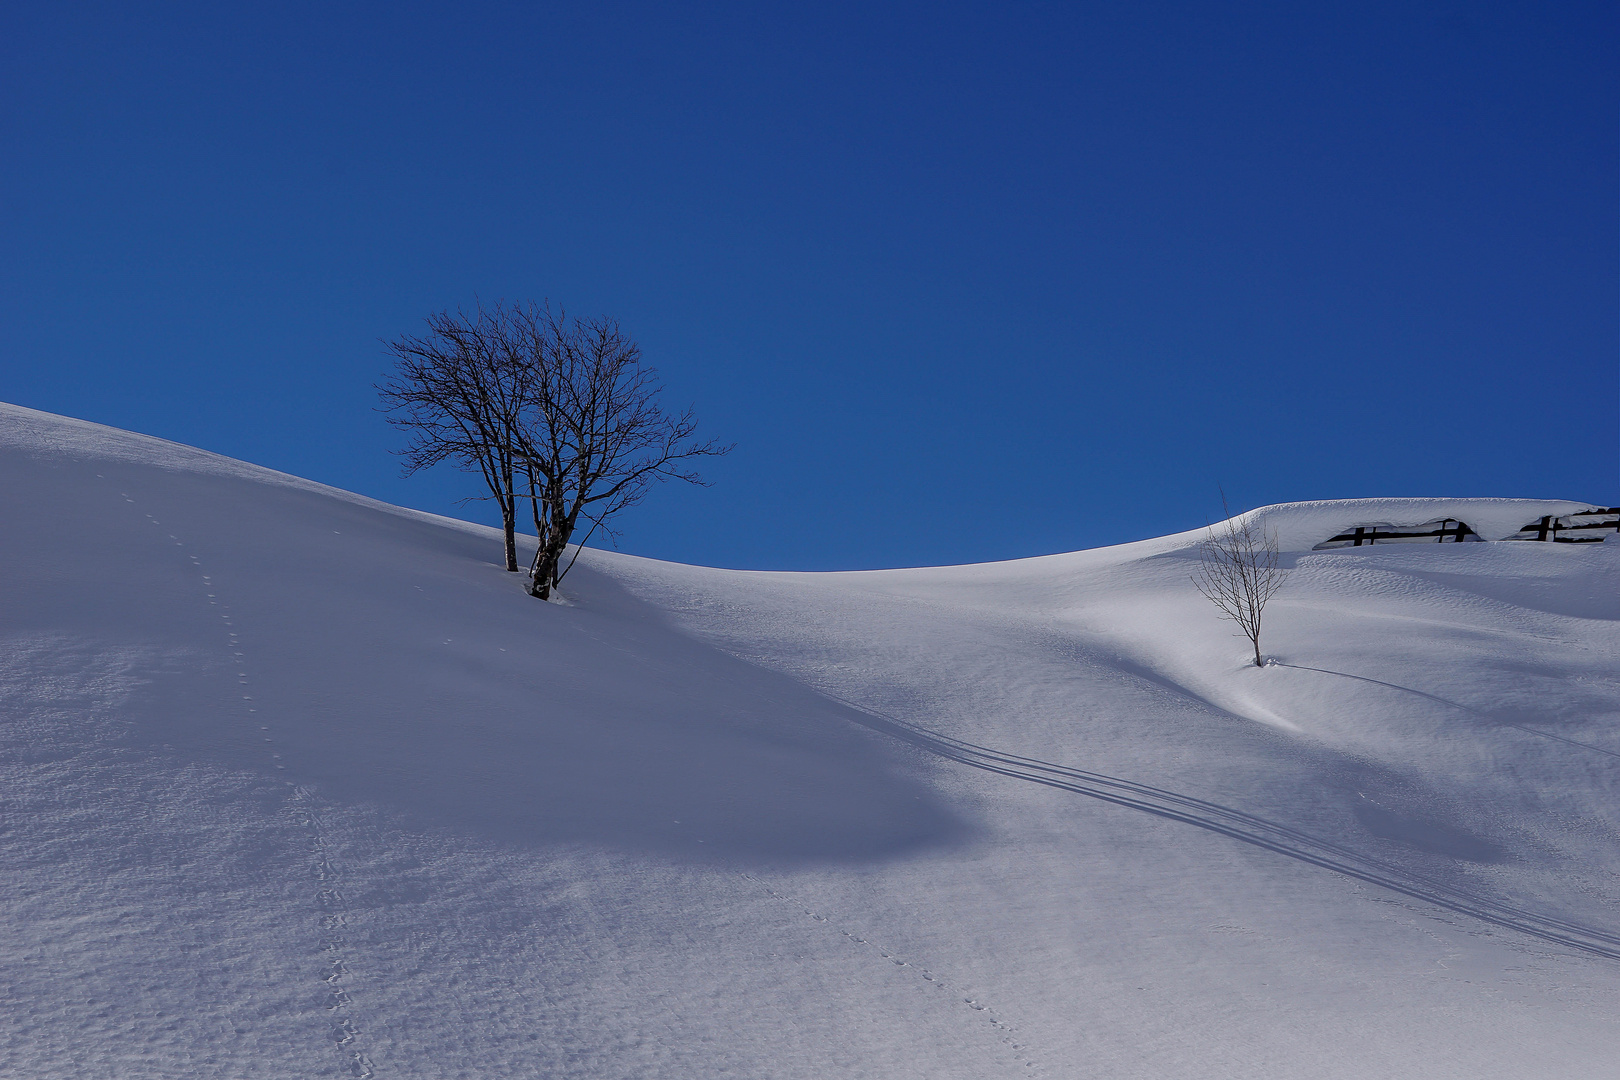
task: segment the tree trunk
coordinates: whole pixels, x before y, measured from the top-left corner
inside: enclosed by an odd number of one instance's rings
[[[566,548],[566,538],[559,529],[548,529],[537,553],[529,584],[530,595],[543,600],[549,599],[551,591],[557,580],[561,560]]]
[[[549,545],[543,544],[537,552],[536,559],[532,572],[528,590],[530,595],[539,599],[548,601],[559,557],[549,549]]]
[[[520,568],[517,560],[515,536],[515,510],[507,503],[503,501],[502,507],[503,515],[504,545],[506,571],[517,572]]]
[[[551,576],[556,566],[556,560],[546,559],[546,542],[542,538],[535,550],[535,560],[528,569],[528,594],[542,601],[551,600]]]
[[[540,536],[536,558],[528,589],[530,595],[543,600],[549,599],[552,589],[557,582],[560,563],[573,530],[573,522],[563,514],[561,506],[548,499],[546,528]]]
[[[506,570],[510,572],[516,572],[520,570],[516,552],[516,512],[517,498],[515,488],[515,475],[511,459],[503,454],[500,471],[505,494],[496,496],[503,518],[504,550]]]

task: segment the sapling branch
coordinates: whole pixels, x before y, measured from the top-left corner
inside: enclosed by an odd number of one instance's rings
[[[1218,526],[1212,525],[1199,548],[1200,566],[1193,576],[1195,585],[1220,611],[1221,617],[1236,623],[1253,648],[1255,666],[1264,666],[1259,644],[1264,607],[1282,585],[1286,571],[1279,563],[1279,552],[1275,535],[1258,524],[1250,514],[1236,519],[1231,515],[1223,493],[1223,507],[1228,517]]]

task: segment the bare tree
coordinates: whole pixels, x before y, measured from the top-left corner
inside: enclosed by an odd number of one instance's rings
[[[1223,508],[1228,516],[1220,526],[1210,526],[1208,537],[1200,544],[1200,567],[1193,577],[1196,586],[1219,610],[1223,618],[1236,622],[1254,648],[1255,666],[1265,665],[1259,647],[1262,614],[1267,602],[1281,587],[1286,572],[1279,564],[1279,553],[1275,535],[1259,526],[1250,515],[1233,518],[1223,496]]]
[[[690,408],[678,414],[665,413],[657,401],[662,389],[655,369],[641,365],[639,347],[612,318],[575,319],[530,307],[509,322],[508,348],[529,370],[525,408],[515,431],[514,451],[527,479],[539,541],[530,576],[529,593],[545,600],[574,563],[561,561],[582,520],[590,523],[581,545],[598,529],[612,536],[611,518],[640,500],[654,482],[675,479],[702,485],[703,479],[689,466],[693,459],[726,454],[733,447],[695,438],[696,423]]]
[[[697,439],[691,409],[671,415],[656,401],[662,391],[655,369],[641,365],[639,347],[611,318],[572,319],[543,307],[498,304],[473,314],[443,312],[428,318],[428,333],[385,343],[397,362],[391,377],[378,387],[392,423],[410,432],[411,443],[401,452],[407,475],[447,460],[482,475],[502,514],[506,568],[515,572],[517,503],[530,500],[538,545],[530,571],[529,593],[545,600],[573,564],[561,561],[582,520],[590,523],[581,544],[598,529],[613,536],[610,518],[640,500],[654,482],[671,479],[704,483],[688,464],[694,458],[726,454],[732,447]]]
[[[505,569],[518,572],[515,531],[518,426],[531,395],[532,370],[515,360],[509,342],[518,311],[499,304],[487,310],[481,304],[474,314],[442,312],[428,317],[426,335],[406,335],[385,344],[396,360],[394,371],[377,389],[390,415],[389,422],[409,432],[411,441],[401,452],[406,476],[445,461],[481,474],[502,515]]]

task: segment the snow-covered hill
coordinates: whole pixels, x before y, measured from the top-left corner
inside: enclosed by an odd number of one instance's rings
[[[1620,544],[1471,543],[1310,552],[1311,545],[1358,521],[1468,520],[1487,537],[1580,504],[1478,499],[1299,504],[1258,511],[1282,539],[1292,574],[1269,613],[1262,670],[1188,581],[1198,534],[994,565],[838,574],[723,572],[587,550],[566,585],[568,604],[535,603],[497,565],[493,534],[155,440],[4,405],[0,410],[0,970],[0,1075],[22,1077],[1282,1077],[1604,1077],[1620,1052]]]

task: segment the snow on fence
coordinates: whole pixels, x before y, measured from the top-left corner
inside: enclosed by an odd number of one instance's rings
[[[1314,546],[1312,550],[1321,550],[1395,543],[1477,542],[1483,540],[1470,526],[1456,519],[1444,518],[1413,526],[1400,526],[1380,522],[1354,526]]]
[[[1456,519],[1445,518],[1414,525],[1394,525],[1386,522],[1366,523],[1349,528],[1314,546],[1311,550],[1321,550],[1395,543],[1426,543],[1471,542],[1484,540],[1469,525]],[[1593,508],[1559,516],[1547,515],[1527,524],[1504,540],[1568,543],[1595,543],[1620,534],[1620,507]]]
[[[1620,533],[1620,508],[1593,508],[1595,509],[1561,516],[1545,516],[1524,526],[1521,530],[1503,539],[1567,543],[1581,543],[1602,542],[1611,534]]]

